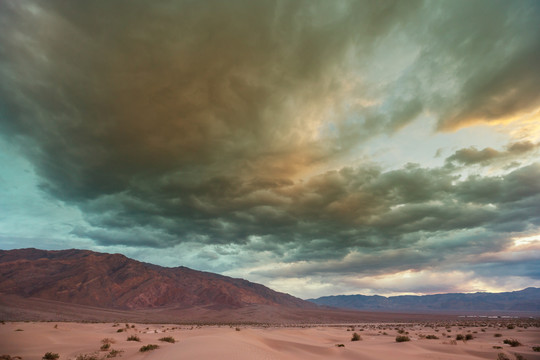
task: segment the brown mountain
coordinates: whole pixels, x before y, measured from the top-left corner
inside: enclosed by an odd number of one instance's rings
[[[259,284],[206,272],[196,271],[185,267],[167,268],[133,260],[119,254],[100,253],[84,250],[72,250],[50,251],[34,249],[0,250],[0,292],[6,295],[41,299],[100,308],[131,310],[169,308],[177,309],[195,307],[217,310],[222,309],[237,309],[253,305],[276,306],[300,309],[316,309],[316,305],[284,293],[277,292]]]

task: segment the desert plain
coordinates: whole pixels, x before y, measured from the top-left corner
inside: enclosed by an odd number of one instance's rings
[[[492,319],[484,321],[467,320],[403,323],[370,323],[302,325],[185,325],[163,324],[120,323],[42,322],[6,322],[0,325],[0,353],[4,359],[19,358],[26,360],[41,360],[46,353],[58,354],[59,359],[87,360],[112,358],[129,359],[230,359],[246,360],[267,359],[285,360],[300,359],[401,359],[405,360],[420,359],[524,359],[531,360],[540,359],[540,336],[539,320],[530,319],[512,322]],[[145,345],[158,345],[155,350],[139,351]],[[518,340],[520,345],[514,347],[504,342],[508,340]],[[410,341],[396,342],[397,336],[406,336]],[[360,340],[352,342],[353,334],[359,334]],[[160,340],[164,338],[174,339],[174,343]],[[457,335],[463,335],[464,340],[456,340]],[[472,339],[466,340],[468,334]]]

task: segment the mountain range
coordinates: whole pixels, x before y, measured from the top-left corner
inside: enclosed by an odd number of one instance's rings
[[[540,312],[540,288],[529,287],[520,291],[497,293],[487,293],[483,292],[471,293],[455,293],[415,296],[410,295],[386,297],[382,296],[349,295],[327,296],[308,300],[316,304],[339,308],[361,310],[424,312],[454,312],[458,311],[467,312],[505,311],[520,312],[524,311],[531,312]]]
[[[500,310],[517,312],[528,311],[536,314],[540,312],[540,289],[530,288],[518,292],[495,294],[482,293],[472,294],[448,294],[421,296],[401,296],[393,297],[350,295],[324,297],[307,301],[249,281],[191,269],[184,267],[163,267],[130,259],[120,254],[110,254],[77,249],[53,251],[34,249],[18,249],[14,250],[0,250],[0,319],[7,320],[102,321],[181,322],[225,323],[236,322],[279,323],[336,323],[366,321],[413,321],[423,317],[422,313],[431,312],[430,319],[436,314],[440,319],[455,311]]]
[[[286,294],[274,291],[262,285],[243,280],[206,272],[198,271],[183,267],[168,268],[132,260],[120,254],[111,254],[99,253],[86,250],[73,250],[50,251],[34,249],[19,249],[21,250],[0,251],[0,293],[14,294],[26,298],[30,297],[104,308],[131,310],[157,308],[167,306],[187,307],[200,306],[214,308],[238,308],[250,305],[277,305],[300,308],[317,308],[314,304]]]

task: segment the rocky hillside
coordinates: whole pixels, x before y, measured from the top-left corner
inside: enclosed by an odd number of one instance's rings
[[[121,309],[147,309],[163,307],[183,308],[196,306],[214,309],[239,308],[251,305],[278,305],[288,307],[305,309],[316,308],[314,304],[283,293],[279,293],[259,284],[206,272],[196,271],[185,267],[167,268],[133,260],[119,254],[110,254],[81,250],[72,250],[50,251],[34,249],[0,251],[0,293],[19,296],[59,301],[74,304]]]

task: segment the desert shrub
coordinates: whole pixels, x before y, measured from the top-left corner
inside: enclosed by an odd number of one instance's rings
[[[362,340],[361,336],[357,333],[355,333],[357,332],[353,333],[351,340],[352,341],[358,341]]]
[[[105,343],[101,345],[100,350],[103,351],[108,351],[111,346],[111,344],[109,343]]]
[[[503,347],[499,346],[493,346],[494,349],[503,349]]]
[[[500,333],[496,333],[495,332],[494,337],[502,337],[502,334]]]
[[[526,359],[523,355],[515,353],[516,360],[526,360]]]
[[[503,353],[498,353],[497,360],[510,360],[510,358],[506,355]]]
[[[119,328],[117,331],[117,333],[120,333],[124,331],[124,329],[123,328]]]
[[[0,360],[12,360],[19,359],[19,360],[23,358],[19,356],[13,356],[13,357],[9,355],[0,355]]]
[[[24,331],[24,330],[19,328],[15,330],[13,331]]]
[[[405,342],[410,341],[410,338],[408,336],[400,335],[402,336],[397,336],[395,340],[397,342]]]
[[[512,347],[516,347],[521,345],[521,344],[518,340],[514,339],[506,339],[502,342],[509,345]]]
[[[169,336],[167,337],[163,337],[159,339],[159,341],[173,343],[175,343],[176,340],[173,337]]]
[[[116,342],[115,339],[111,338],[105,338],[101,340],[101,343],[104,344],[114,344]]]
[[[465,336],[465,340],[471,340],[473,339],[473,335],[471,334],[466,334]]]
[[[424,338],[429,339],[438,339],[440,338],[435,335],[428,335]]]
[[[343,344],[336,344],[336,347],[345,347],[345,345]]]
[[[157,349],[160,346],[153,344],[147,344],[149,345],[142,346],[139,350],[140,352],[144,352]]]
[[[76,360],[98,360],[98,356],[97,356],[94,354],[81,354],[76,357]]]
[[[237,327],[236,326],[235,331],[241,331],[241,329]]]
[[[132,335],[128,337],[127,340],[128,341],[136,341],[140,342],[140,338],[139,337],[135,335]]]
[[[113,349],[108,353],[110,354],[107,354],[106,358],[113,358],[117,356],[124,351],[120,350],[117,350]]]
[[[400,334],[404,334],[405,332],[405,330],[403,329],[399,329],[398,332]]]
[[[515,327],[515,325],[513,324],[508,324],[507,327],[507,329],[514,329]]]
[[[540,346],[534,346],[533,345],[532,350],[536,352],[540,352]]]
[[[463,340],[465,339],[464,335],[460,334],[457,334],[456,336],[456,340]]]
[[[59,358],[59,354],[57,353],[48,352],[41,358],[44,360],[55,360]]]

